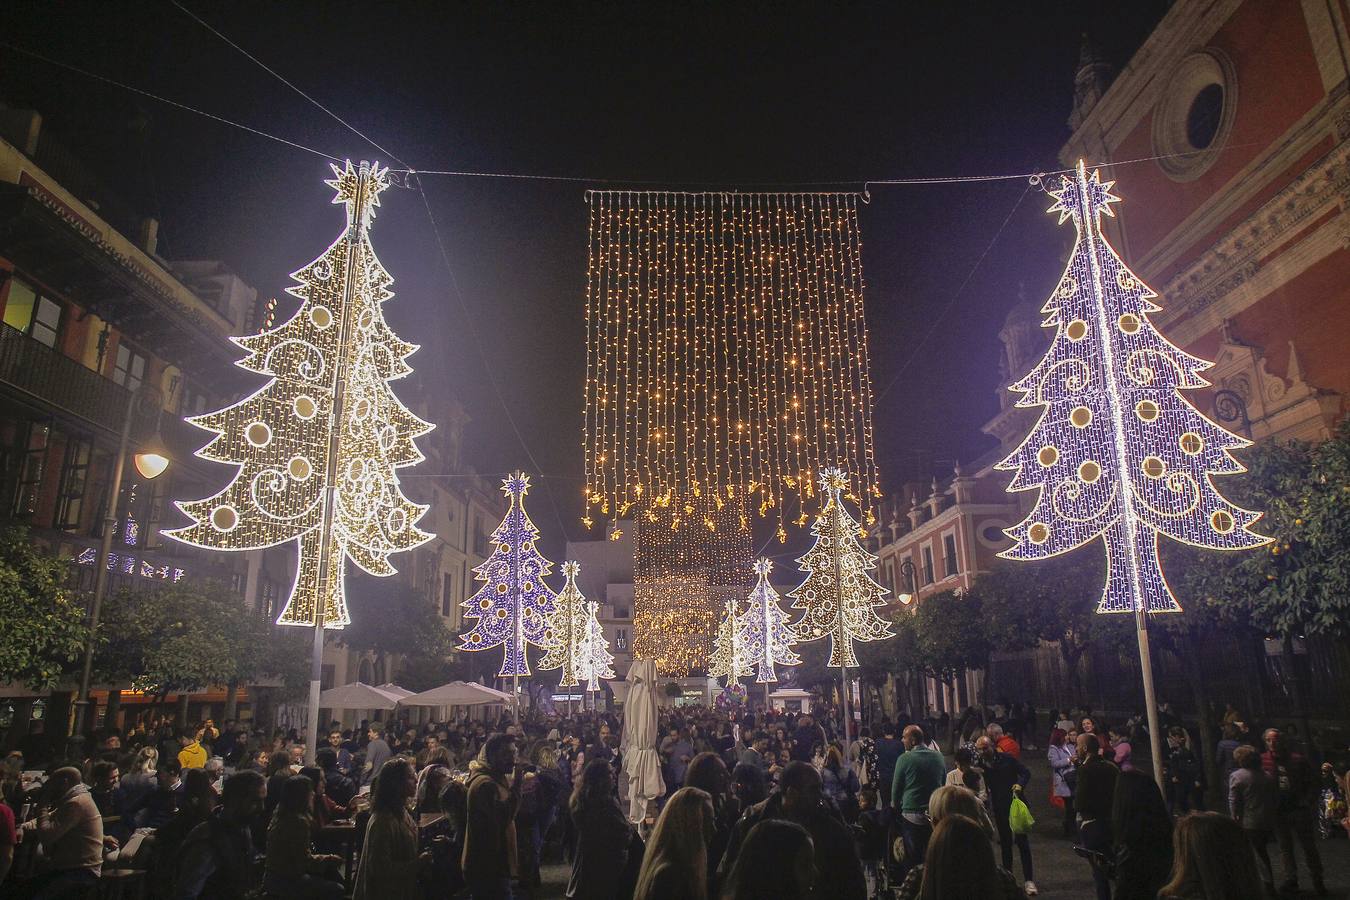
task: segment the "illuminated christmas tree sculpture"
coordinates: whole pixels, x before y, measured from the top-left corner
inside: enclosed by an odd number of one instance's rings
[[[1017,543],[1000,555],[1027,561],[1061,554],[1102,536],[1108,560],[1108,575],[1098,609],[1102,612],[1180,612],[1158,562],[1158,535],[1197,546],[1226,550],[1254,548],[1269,540],[1249,530],[1260,514],[1233,505],[1215,490],[1210,477],[1244,471],[1230,451],[1250,444],[1201,415],[1182,392],[1209,385],[1200,374],[1211,364],[1172,345],[1150,322],[1156,295],[1134,275],[1106,241],[1101,229],[1101,215],[1113,216],[1111,186],[1080,162],[1073,177],[1063,176],[1050,211],[1072,220],[1078,236],[1065,272],[1042,310],[1056,334],[1043,360],[1009,389],[1023,393],[1017,406],[1045,408],[1030,436],[998,466],[1015,472],[1009,491],[1040,490],[1038,501],[1024,520],[1006,532]]]
[[[586,633],[587,637],[584,646],[584,656],[580,671],[582,677],[586,678],[588,691],[599,691],[601,679],[612,679],[616,676],[613,667],[614,658],[609,649],[609,645],[598,619],[599,603],[592,601],[587,603]]]
[[[481,588],[463,603],[468,618],[477,619],[477,624],[460,638],[462,650],[481,651],[504,646],[504,657],[498,676],[529,676],[527,649],[530,644],[549,651],[557,640],[550,627],[557,607],[557,597],[544,582],[553,565],[535,548],[539,532],[525,511],[524,500],[530,485],[528,476],[518,471],[504,480],[502,489],[509,502],[508,512],[491,536],[494,547],[490,557],[474,569],[477,579],[484,582]]]
[[[270,379],[258,391],[223,409],[187,420],[216,435],[196,455],[238,467],[233,481],[209,498],[176,504],[193,522],[165,533],[190,545],[225,550],[256,550],[297,540],[299,547],[296,581],[277,623],[340,628],[350,623],[344,591],[344,559],[377,576],[395,574],[389,555],[414,548],[431,537],[415,525],[428,507],[410,501],[402,492],[397,471],[424,459],[413,441],[433,428],[402,405],[389,386],[412,371],[406,360],[418,347],[397,338],[385,322],[381,306],[392,297],[392,278],[376,257],[368,237],[381,192],[388,187],[387,169],[348,161],[327,184],[337,191],[334,203],[346,206],[346,230],[321,256],[292,275],[299,285],[288,289],[302,304],[285,323],[257,334],[232,339],[248,353],[236,365]]]
[[[848,487],[847,477],[839,468],[827,468],[821,471],[820,486],[826,498],[825,506],[811,526],[817,543],[797,561],[807,573],[806,581],[787,595],[794,600],[793,608],[805,611],[792,628],[800,641],[812,641],[827,637],[832,641],[828,666],[846,668],[858,666],[852,642],[881,640],[893,636],[889,623],[878,615],[875,608],[884,605],[887,591],[868,574],[877,564],[877,557],[860,546],[860,525],[842,505],[841,492]]]
[[[710,678],[726,677],[728,685],[753,672],[750,660],[745,656],[738,627],[739,617],[736,600],[732,598],[727,600],[717,634],[714,640],[713,651],[708,663],[707,673]]]
[[[542,670],[561,669],[558,687],[570,687],[578,685],[585,666],[589,639],[588,603],[575,582],[581,568],[576,561],[565,561],[562,567],[565,578],[564,589],[556,595],[556,607],[549,624],[546,653],[537,666]]]
[[[798,638],[787,622],[787,615],[779,605],[779,596],[769,582],[768,577],[772,569],[772,562],[766,558],[757,559],[754,567],[758,580],[750,595],[748,608],[739,618],[737,629],[741,643],[741,650],[747,662],[755,667],[757,683],[778,682],[775,666],[796,666],[802,661],[792,648]]]

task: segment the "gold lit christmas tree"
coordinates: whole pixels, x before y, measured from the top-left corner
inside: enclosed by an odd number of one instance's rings
[[[393,280],[375,255],[368,236],[381,193],[389,185],[387,170],[364,162],[355,168],[349,160],[327,184],[337,192],[333,202],[346,208],[346,229],[323,254],[291,276],[299,283],[288,290],[302,304],[286,322],[262,333],[232,339],[248,353],[236,365],[270,379],[259,390],[226,408],[187,420],[216,435],[196,454],[204,459],[236,466],[237,474],[222,490],[205,499],[177,503],[192,523],[165,533],[190,545],[221,550],[256,550],[296,540],[299,546],[296,581],[277,623],[340,628],[350,623],[344,591],[344,559],[377,576],[395,574],[389,555],[414,548],[432,537],[416,526],[426,508],[403,495],[397,472],[424,459],[413,441],[434,427],[409,411],[394,394],[389,384],[413,371],[406,359],[419,348],[396,337],[381,313]]]
[[[889,623],[876,614],[875,607],[884,605],[886,590],[873,580],[867,571],[876,568],[878,558],[861,547],[859,524],[843,506],[840,495],[849,482],[840,469],[828,468],[821,472],[820,485],[827,502],[811,527],[816,544],[797,561],[807,573],[806,581],[787,595],[794,600],[793,608],[804,611],[801,619],[792,626],[800,641],[811,641],[829,637],[832,643],[828,666],[850,668],[859,665],[853,647],[853,641],[874,641],[894,636]]]

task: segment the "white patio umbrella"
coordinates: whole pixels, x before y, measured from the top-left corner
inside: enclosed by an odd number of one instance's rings
[[[391,682],[387,682],[376,686],[379,691],[391,694],[401,700],[416,693]]]
[[[628,688],[624,708],[624,722],[621,743],[623,770],[628,779],[629,819],[639,825],[646,816],[649,802],[663,795],[666,789],[661,773],[661,765],[656,746],[657,734],[657,702],[653,692],[656,686],[656,668],[653,660],[634,660],[625,678]]]
[[[481,685],[460,681],[453,681],[441,686],[402,698],[399,703],[405,706],[423,706],[432,707],[455,706],[466,706],[509,703],[511,699],[509,694]]]
[[[400,699],[393,694],[358,681],[332,688],[320,694],[319,703],[320,708],[337,709],[393,710]]]

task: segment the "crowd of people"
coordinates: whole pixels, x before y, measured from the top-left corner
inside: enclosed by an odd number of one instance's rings
[[[685,707],[660,711],[657,743],[666,791],[631,822],[618,714],[592,712],[414,724],[404,718],[329,729],[313,758],[295,732],[266,734],[230,721],[177,729],[168,721],[101,733],[92,752],[76,737],[56,752],[38,736],[7,757],[0,781],[0,888],[36,898],[83,897],[105,868],[141,870],[150,898],[294,897],[299,898],[530,898],[540,892],[542,865],[570,865],[567,897],[600,900],[706,900],[1018,897],[1035,896],[1027,756],[1038,718],[1030,706],[1002,705],[949,718],[883,720],[844,738],[837,710],[819,705],[812,714]],[[1230,707],[1214,761],[1227,787],[1221,812],[1204,812],[1203,769],[1189,731],[1169,724],[1163,790],[1134,762],[1139,722],[1108,726],[1088,710],[1049,714],[1047,803],[1063,810],[1062,833],[1087,861],[1098,898],[1258,898],[1276,891],[1270,845],[1278,844],[1283,891],[1297,888],[1296,843],[1315,891],[1325,893],[1317,829],[1326,787],[1310,760],[1275,728],[1254,735]],[[16,845],[39,850],[14,877]],[[34,769],[47,773],[41,784],[24,779]],[[938,739],[949,738],[950,765]]]

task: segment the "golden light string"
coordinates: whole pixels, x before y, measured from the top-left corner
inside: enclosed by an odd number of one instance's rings
[[[588,400],[598,415],[587,420],[588,517],[658,519],[668,527],[717,526],[700,512],[705,495],[740,510],[734,526],[747,528],[749,509],[781,526],[785,498],[790,491],[808,499],[814,495],[813,472],[822,465],[844,463],[859,472],[846,492],[870,513],[875,484],[870,413],[862,399],[871,392],[865,366],[862,279],[857,263],[856,199],[843,195],[757,195],[624,192],[591,192],[598,234],[591,243],[592,322],[597,339],[588,366]]]

